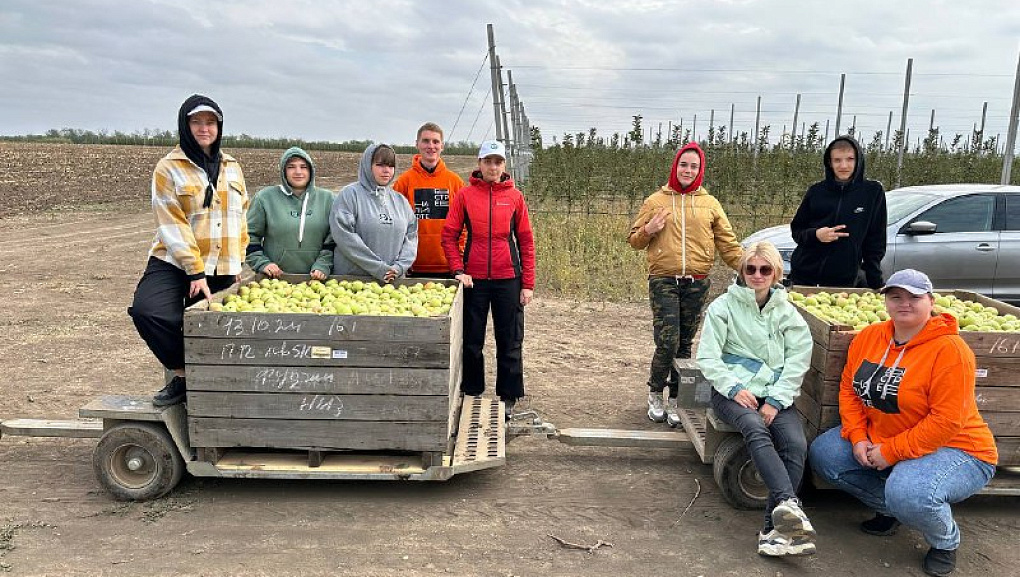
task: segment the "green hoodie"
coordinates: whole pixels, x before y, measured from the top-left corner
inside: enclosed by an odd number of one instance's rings
[[[276,263],[285,273],[298,274],[308,274],[314,269],[330,275],[332,267],[334,246],[329,227],[329,213],[335,196],[330,190],[315,187],[315,169],[311,158],[302,148],[292,147],[283,153],[280,160],[281,184],[267,187],[260,190],[251,203],[247,216],[250,241],[247,250],[246,261],[253,270],[260,272],[270,263]],[[302,158],[308,163],[310,171],[309,183],[304,193],[296,197],[286,179],[285,168],[287,161],[296,156]]]
[[[732,399],[740,390],[745,389],[779,409],[789,408],[800,392],[803,379],[810,365],[812,346],[811,334],[805,321],[788,300],[787,292],[781,286],[773,288],[769,299],[759,311],[753,289],[734,283],[728,288],[727,292],[711,303],[707,309],[697,352],[697,359],[700,370],[718,392]]]

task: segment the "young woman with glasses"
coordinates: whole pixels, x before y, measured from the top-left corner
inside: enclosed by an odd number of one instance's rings
[[[815,531],[802,509],[796,495],[805,467],[807,444],[802,424],[793,406],[810,363],[812,340],[807,324],[789,301],[785,289],[781,286],[782,260],[776,248],[768,241],[752,244],[744,251],[737,280],[707,308],[697,353],[698,366],[713,386],[711,405],[718,418],[740,430],[753,462],[769,490],[763,527],[758,536],[758,553],[766,556],[807,555],[815,553]]]

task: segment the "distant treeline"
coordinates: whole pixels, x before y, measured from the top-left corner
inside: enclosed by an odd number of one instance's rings
[[[146,130],[130,133],[101,131],[97,133],[90,130],[64,128],[50,130],[43,134],[15,135],[0,135],[0,141],[78,144],[101,144],[155,146],[172,146],[178,143],[177,131]],[[240,135],[223,135],[222,146],[228,148],[283,149],[293,146],[299,146],[307,150],[363,152],[374,141],[368,140],[350,140],[342,142],[316,141],[308,141],[296,138],[266,138],[240,134]],[[444,153],[456,155],[472,155],[477,153],[479,145],[472,142],[461,141],[446,143]],[[398,153],[411,154],[417,152],[413,145],[391,145]]]

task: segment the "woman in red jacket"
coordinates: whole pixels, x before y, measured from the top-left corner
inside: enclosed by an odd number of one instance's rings
[[[487,319],[490,309],[493,317],[497,360],[496,395],[506,404],[506,418],[510,418],[517,399],[524,395],[522,348],[524,333],[524,307],[532,301],[535,278],[535,252],[533,235],[524,198],[506,171],[505,145],[495,140],[482,143],[478,156],[478,170],[472,173],[469,184],[454,197],[442,232],[441,243],[452,273],[465,286],[462,390],[466,395],[480,396],[485,390],[484,357],[483,353]],[[458,239],[466,228],[467,238],[463,253],[459,250]]]

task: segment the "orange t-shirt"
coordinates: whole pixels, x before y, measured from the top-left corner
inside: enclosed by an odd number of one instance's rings
[[[867,440],[882,445],[881,453],[889,464],[930,454],[942,447],[957,448],[993,465],[997,464],[998,457],[993,435],[978,411],[975,396],[976,363],[974,354],[958,333],[957,320],[950,315],[944,314],[930,318],[920,333],[903,346],[892,345],[893,323],[889,321],[864,328],[852,341],[842,376],[839,397],[839,409],[843,427],[842,436],[852,443]]]

